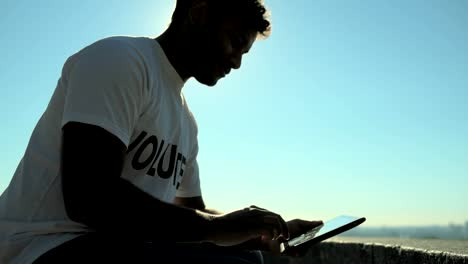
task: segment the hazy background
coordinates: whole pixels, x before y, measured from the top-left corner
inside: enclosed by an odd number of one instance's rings
[[[340,214],[366,216],[368,227],[464,224],[468,217],[468,15],[468,2],[463,0],[322,1],[308,0],[266,0],[272,12],[273,32],[269,39],[255,44],[252,50],[244,59],[242,68],[221,81],[215,88],[205,88],[192,80],[186,84],[185,93],[199,126],[199,160],[204,198],[208,206],[227,211],[254,204],[279,212],[286,218],[328,219]],[[64,61],[75,52],[101,38],[114,35],[157,36],[168,26],[174,2],[165,0],[126,1],[122,0],[51,0],[43,1],[21,0],[1,0],[0,5],[0,110],[2,149],[0,153],[0,193],[6,188],[26,147],[30,134],[52,95]]]

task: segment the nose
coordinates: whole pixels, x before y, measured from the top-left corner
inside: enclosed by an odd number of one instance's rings
[[[241,67],[242,59],[242,54],[237,52],[235,54],[234,52],[230,59],[232,69],[239,69]]]

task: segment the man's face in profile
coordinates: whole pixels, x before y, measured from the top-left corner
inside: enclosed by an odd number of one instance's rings
[[[208,19],[208,23],[205,29],[198,32],[194,68],[194,76],[199,82],[209,86],[214,86],[218,80],[230,73],[231,69],[238,69],[241,65],[243,55],[249,51],[255,41],[257,34],[256,30],[251,29],[243,22],[241,18],[233,16],[215,19]]]

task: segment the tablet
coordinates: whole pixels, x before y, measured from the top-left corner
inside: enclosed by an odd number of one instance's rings
[[[362,223],[367,219],[364,217],[358,217],[352,216],[342,215],[327,221],[323,224],[297,237],[291,239],[285,242],[280,245],[281,249],[281,253],[285,253],[289,248],[294,247],[308,247],[312,245],[320,242],[331,237],[339,234],[355,227]]]

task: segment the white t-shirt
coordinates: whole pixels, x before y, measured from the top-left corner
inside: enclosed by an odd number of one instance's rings
[[[157,42],[151,38],[112,37],[94,43],[69,58],[65,64],[55,91],[47,108],[34,129],[27,148],[10,184],[0,198],[0,263],[29,263],[47,251],[82,234],[93,231],[84,225],[70,220],[67,216],[62,195],[60,169],[61,129],[67,122],[75,121],[100,126],[119,138],[128,148],[121,177],[126,179],[142,190],[165,202],[172,202],[175,197],[192,197],[201,195],[198,167],[196,160],[198,149],[196,123],[187,105],[182,93],[183,81],[172,66]]]

